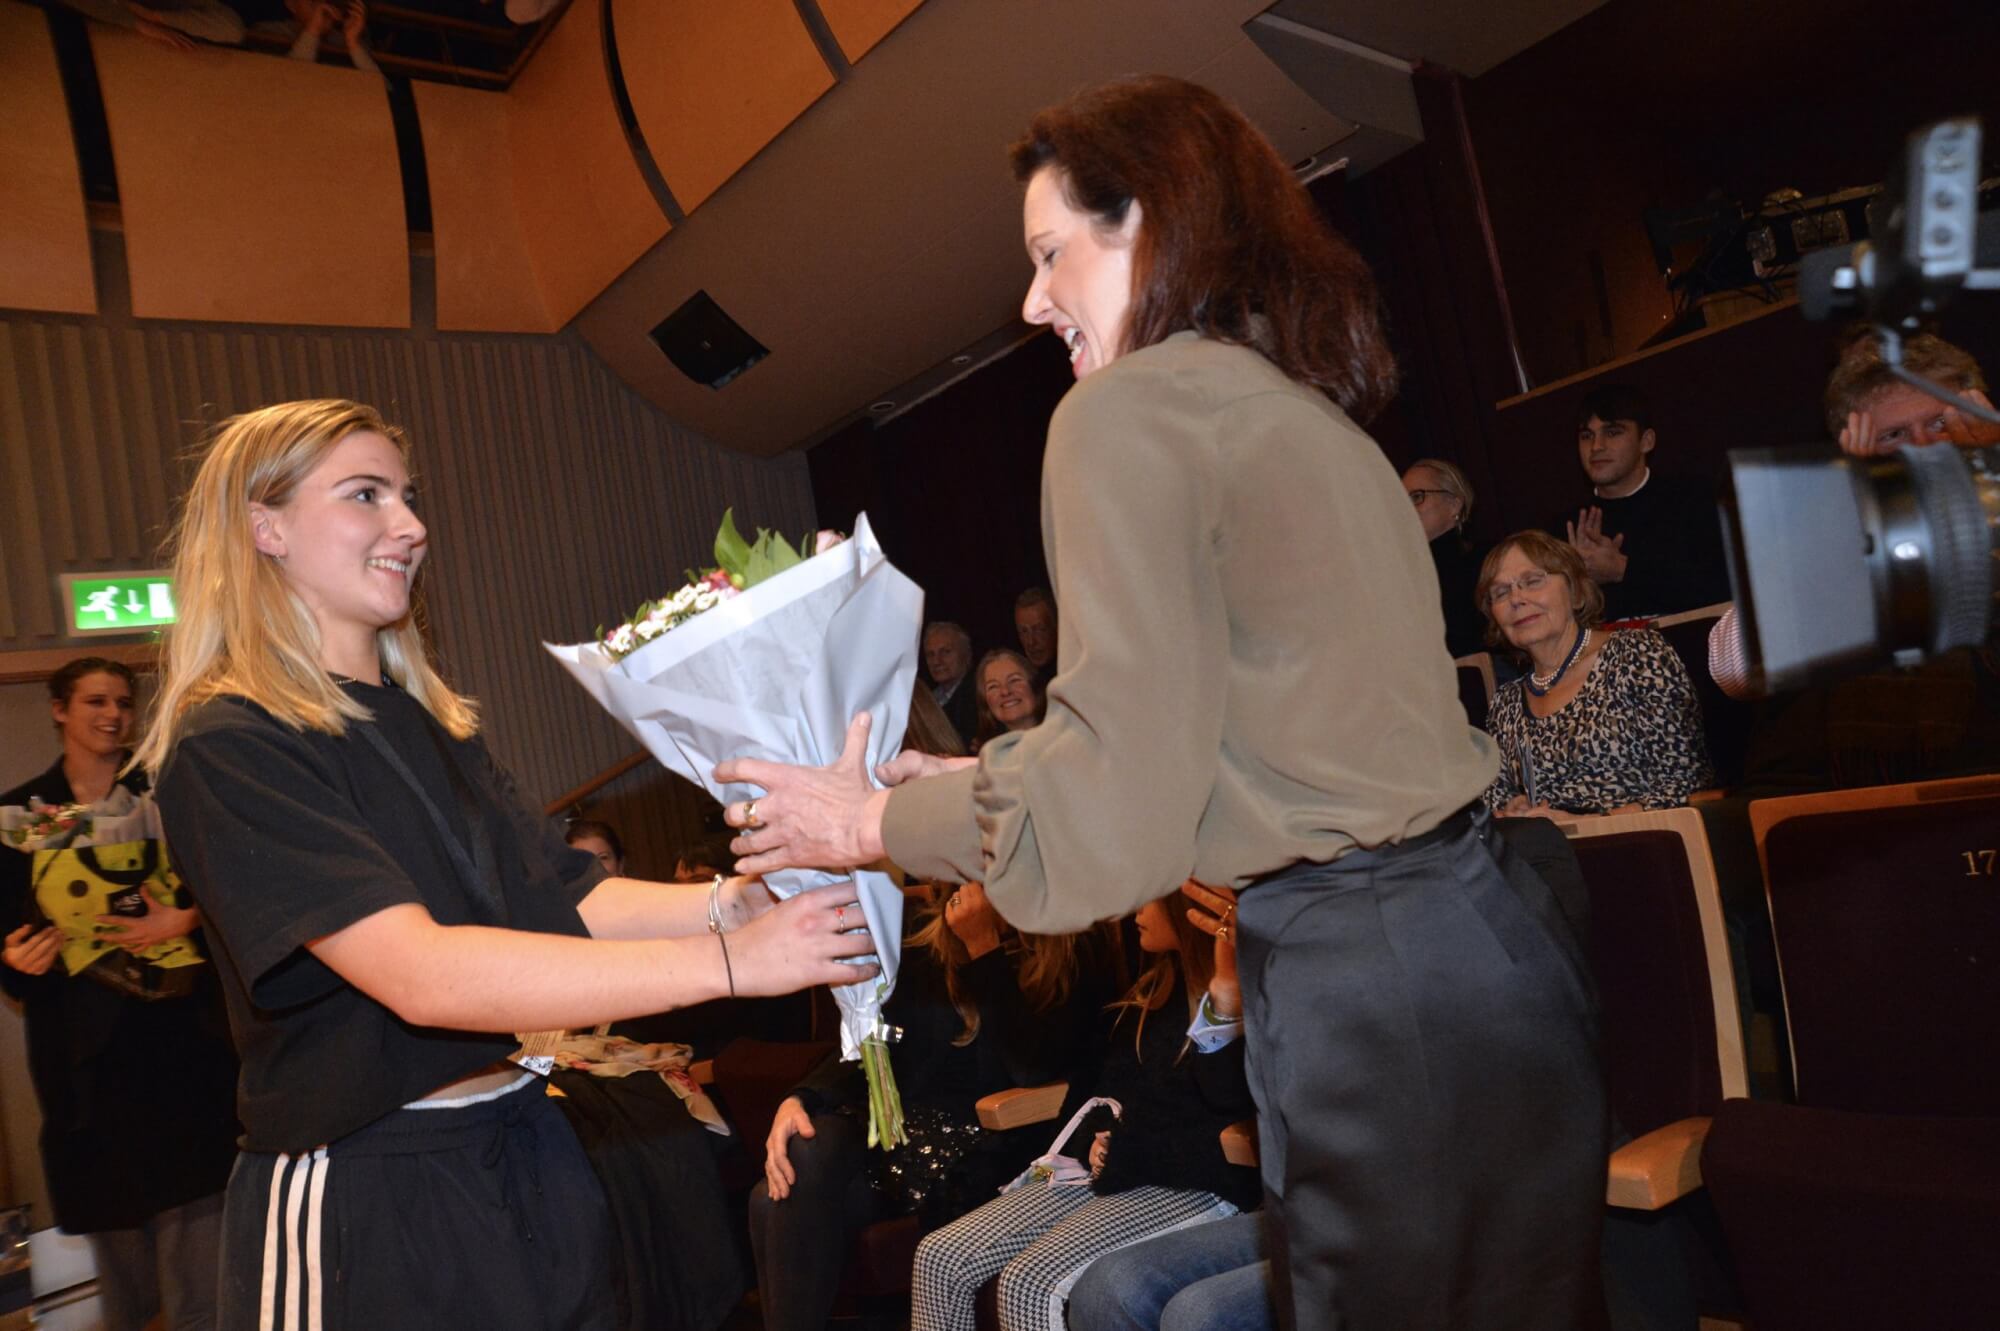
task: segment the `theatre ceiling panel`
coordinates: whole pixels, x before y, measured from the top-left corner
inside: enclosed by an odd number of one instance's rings
[[[54,49],[43,13],[26,5],[0,4],[0,163],[0,307],[86,314],[97,311],[88,230],[76,153]]]
[[[920,6],[923,0],[818,0],[818,7],[848,62],[858,61],[884,37]]]
[[[117,166],[134,313],[140,317],[304,325],[404,327],[410,322],[409,258],[399,166],[386,93],[381,78],[352,69],[320,66],[209,46],[190,52],[175,52],[125,31],[92,25],[91,38]]]
[[[657,167],[677,203],[690,214],[833,85],[834,79],[792,0],[611,0],[620,67],[637,121]]]
[[[550,317],[512,189],[493,187],[513,179],[510,121],[514,107],[506,95],[436,83],[412,83],[422,132],[432,214],[437,327],[455,331],[552,332],[560,325]]]
[[[617,111],[606,64],[601,6],[593,2],[573,3],[508,93],[513,197],[544,304],[555,326],[562,326],[669,231],[669,223],[641,173]]]

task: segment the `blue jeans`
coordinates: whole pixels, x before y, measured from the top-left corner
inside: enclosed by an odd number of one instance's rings
[[[1115,1250],[1097,1259],[1079,1278],[1069,1298],[1069,1327],[1073,1331],[1270,1331],[1276,1326],[1264,1234],[1265,1216],[1253,1212],[1177,1230]]]

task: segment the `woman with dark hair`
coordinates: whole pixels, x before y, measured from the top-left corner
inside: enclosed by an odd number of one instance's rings
[[[159,1313],[169,1331],[214,1327],[224,1187],[235,1157],[235,1065],[214,972],[194,940],[195,962],[165,971],[151,963],[161,945],[197,934],[201,918],[192,905],[167,898],[159,872],[118,894],[127,905],[95,918],[101,957],[90,961],[52,920],[70,892],[88,889],[81,873],[63,868],[53,851],[0,846],[0,929],[7,929],[0,986],[24,1006],[30,1070],[42,1114],[41,1159],[56,1224],[90,1241],[106,1331],[136,1331]],[[125,771],[134,719],[135,675],[121,662],[88,656],[66,663],[47,683],[62,754],[46,772],[0,796],[0,807],[100,805],[121,790],[146,800],[145,774]]]
[[[584,851],[594,856],[610,876],[619,876],[624,873],[625,849],[616,828],[606,821],[579,818],[571,822],[565,830],[564,840],[567,845]]]
[[[1487,554],[1475,595],[1488,620],[1488,642],[1513,654],[1530,672],[1496,692],[1486,726],[1501,747],[1501,768],[1484,796],[1486,806],[1502,816],[1548,815],[1556,811],[1591,814],[1677,807],[1712,779],[1697,700],[1685,667],[1663,636],[1652,630],[1606,632],[1596,628],[1605,601],[1573,547],[1540,531],[1511,534]]]
[[[972,764],[900,756],[876,774],[894,788],[872,790],[860,758],[864,720],[840,761],[819,770],[734,759],[716,773],[764,792],[725,809],[745,871],[891,858],[919,876],[979,880],[1016,927],[1056,931],[1128,911],[1192,877],[1244,889],[1227,926],[1240,930],[1251,1085],[1257,1097],[1279,1309],[1291,1323],[1369,1328],[1568,1327],[1593,1292],[1607,1130],[1592,1008],[1580,954],[1542,877],[1496,838],[1478,799],[1498,767],[1493,744],[1466,724],[1444,638],[1437,583],[1397,474],[1361,427],[1394,393],[1395,375],[1366,266],[1325,224],[1287,166],[1239,112],[1198,85],[1157,76],[1105,85],[1037,115],[1013,152],[1033,277],[1022,313],[1065,339],[1078,380],[1052,417],[1043,474],[1044,545],[1063,612],[1045,722],[992,741]]]
[[[975,751],[999,735],[1031,729],[1046,716],[1047,702],[1036,669],[1024,654],[1008,648],[995,648],[983,657],[973,675],[977,720],[973,746]]]

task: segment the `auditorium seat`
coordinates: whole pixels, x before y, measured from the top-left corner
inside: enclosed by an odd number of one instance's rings
[[[1652,624],[1674,650],[1689,673],[1702,714],[1704,735],[1719,785],[1726,788],[1738,785],[1742,780],[1755,710],[1754,705],[1731,698],[1717,685],[1708,670],[1708,636],[1715,623],[1731,606],[1726,602],[1660,618]]]
[[[1746,1094],[1747,1078],[1733,973],[1716,882],[1701,818],[1695,810],[1681,809],[1568,819],[1560,824],[1575,850],[1590,897],[1588,953],[1599,991],[1607,1092],[1615,1123],[1629,1138],[1609,1159],[1606,1199],[1611,1206],[1657,1212],[1701,1186],[1701,1150],[1710,1119],[1725,1097]]]
[[[1966,1327],[1995,1325],[1991,1259],[2000,1242],[2000,1007],[2000,778],[1974,778],[1754,801],[1749,811],[1765,873],[1784,991],[1799,1105],[1731,1103],[1718,1116],[1703,1164],[1754,1323],[1759,1331],[1851,1331],[1884,1326]]]

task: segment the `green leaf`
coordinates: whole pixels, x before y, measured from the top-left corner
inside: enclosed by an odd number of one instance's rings
[[[775,531],[760,528],[756,543],[750,547],[748,560],[743,570],[744,584],[747,589],[801,562],[799,555],[783,535]]]
[[[726,510],[714,544],[714,552],[718,567],[732,574],[740,574],[749,579],[749,565],[752,554],[752,548],[739,531],[733,521],[733,507]]]

